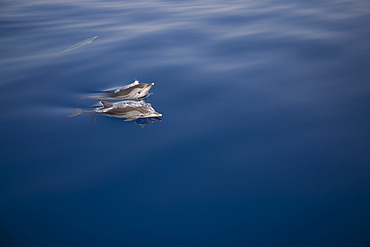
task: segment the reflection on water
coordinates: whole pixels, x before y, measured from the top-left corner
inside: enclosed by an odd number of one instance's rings
[[[150,117],[148,118],[139,118],[134,121],[134,123],[138,125],[143,128],[156,122],[160,122],[162,121],[161,118],[157,117]]]

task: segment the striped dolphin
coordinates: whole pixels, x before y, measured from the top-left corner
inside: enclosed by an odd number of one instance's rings
[[[150,104],[146,102],[142,100],[140,101],[121,101],[114,103],[110,103],[106,101],[102,101],[100,102],[102,106],[95,109],[91,111],[83,111],[79,108],[73,113],[67,117],[73,117],[78,115],[82,113],[95,113],[106,116],[110,117],[119,118],[127,118],[123,121],[132,121],[141,118],[159,117],[163,115],[155,111]]]
[[[138,82],[140,81],[136,80],[134,82],[128,85],[121,87],[113,88],[103,91],[106,93],[102,95],[90,96],[86,96],[79,99],[78,101],[85,98],[95,99],[102,100],[136,100],[145,98],[149,96],[149,91],[154,84],[155,83],[140,83]]]

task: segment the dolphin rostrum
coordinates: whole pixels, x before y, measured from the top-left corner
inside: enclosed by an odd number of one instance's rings
[[[138,80],[136,80],[132,83],[122,87],[113,88],[103,91],[106,93],[102,95],[90,96],[83,97],[78,100],[79,101],[82,99],[87,98],[103,100],[136,100],[148,97],[150,95],[149,91],[154,84],[155,83],[141,83],[140,84]]]
[[[106,101],[101,101],[102,106],[91,111],[85,111],[90,113],[94,112],[101,115],[118,118],[127,118],[123,121],[132,121],[140,118],[159,117],[163,115],[154,110],[150,104],[142,100],[139,101],[121,101],[114,103],[110,103]],[[74,117],[84,112],[80,109],[78,109],[73,113],[67,117]]]

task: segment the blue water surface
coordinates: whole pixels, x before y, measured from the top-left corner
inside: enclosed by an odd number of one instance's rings
[[[370,2],[365,0],[291,1],[224,0],[182,1],[147,0],[53,0],[5,0],[0,3],[0,94],[3,104],[0,110],[1,147],[0,152],[0,247],[123,246],[195,246],[257,246],[301,246],[370,247],[370,69]],[[106,89],[131,83],[135,81],[155,83],[148,100],[157,111],[163,114],[162,121],[147,125],[97,115],[95,124],[88,113],[67,119],[76,108],[87,109],[97,101],[86,99],[76,102],[81,97],[96,94]],[[74,44],[98,35],[92,43],[58,55],[62,51]]]

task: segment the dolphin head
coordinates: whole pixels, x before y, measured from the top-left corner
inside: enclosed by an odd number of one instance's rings
[[[137,97],[135,98],[141,98],[145,97],[149,94],[149,90],[154,86],[154,83],[141,83],[142,87],[137,91]]]

